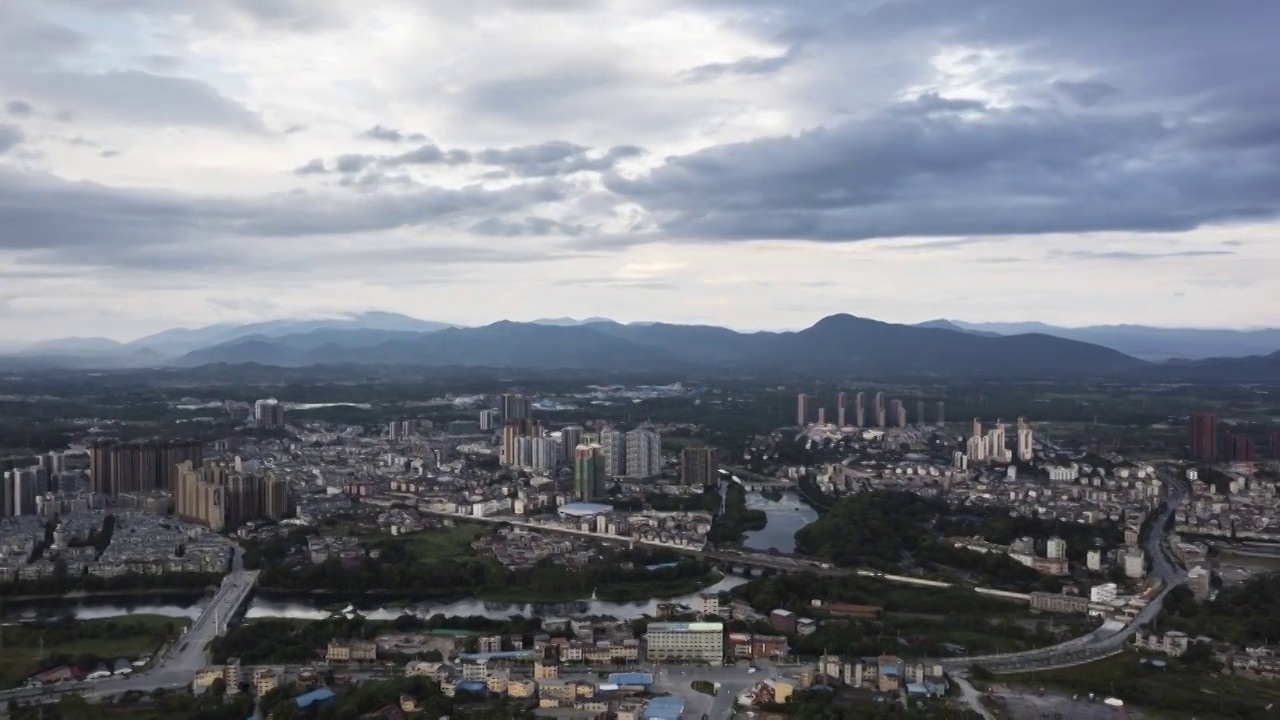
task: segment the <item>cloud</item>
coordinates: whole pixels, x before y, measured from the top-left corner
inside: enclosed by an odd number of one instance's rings
[[[680,286],[667,282],[656,281],[601,279],[583,278],[585,279],[567,279],[555,281],[553,284],[558,287],[579,287],[657,291],[671,291],[680,290]]]
[[[259,250],[270,246],[270,239],[339,237],[414,227],[447,227],[525,211],[537,205],[564,201],[567,188],[552,179],[492,190],[471,186],[458,189],[419,187],[407,192],[364,195],[297,192],[259,198],[205,197],[153,190],[111,188],[88,182],[71,183],[51,176],[15,172],[0,167],[0,228],[0,249],[56,260],[91,256],[108,264],[122,257],[140,267],[186,263],[187,268],[200,250],[212,256],[225,253],[224,244],[239,239],[257,244]]]
[[[1082,107],[1091,107],[1096,105],[1104,99],[1119,92],[1114,86],[1100,81],[1078,81],[1058,80],[1053,83],[1054,89]]]
[[[407,141],[412,142],[425,142],[426,136],[420,133],[404,133],[398,130],[380,125],[376,125],[359,134],[358,138],[375,140],[396,143]]]
[[[25,93],[39,97],[48,103],[73,108],[76,114],[141,126],[162,127],[177,126],[210,127],[253,133],[266,133],[261,117],[202,82],[185,78],[129,70],[97,73],[52,72],[21,76],[16,80]]]
[[[1234,251],[1210,250],[1193,250],[1145,253],[1122,251],[1092,251],[1081,250],[1077,251],[1054,251],[1048,255],[1053,258],[1064,257],[1094,260],[1121,261],[1143,261],[1176,258],[1187,258],[1229,256],[1235,255]]]
[[[120,151],[112,149],[107,149],[99,152],[99,156],[105,158],[112,158],[121,155]]]
[[[0,156],[20,144],[24,139],[24,134],[21,128],[15,125],[9,124],[0,124]]]
[[[645,151],[641,148],[629,145],[615,146],[600,154],[587,147],[563,141],[550,141],[544,143],[504,148],[491,148],[474,151],[459,148],[447,149],[428,143],[411,150],[393,155],[345,154],[337,156],[332,164],[332,171],[346,176],[371,171],[363,180],[366,184],[375,185],[387,179],[376,174],[380,170],[417,166],[485,166],[501,168],[501,175],[491,175],[489,179],[500,179],[505,177],[542,178],[568,175],[581,172],[604,172],[612,169],[621,161],[643,155]],[[317,158],[294,170],[295,174],[321,174],[329,171],[330,166],[321,159]]]
[[[315,158],[305,164],[294,169],[293,173],[299,175],[323,174],[328,171],[323,160],[318,158]]]
[[[9,100],[5,105],[5,111],[11,115],[20,118],[26,118],[31,116],[33,109],[31,104],[19,99]]]
[[[1143,111],[1077,114],[1031,106],[1002,107],[967,104],[964,112],[935,112],[935,100],[924,105],[911,101],[829,128],[714,147],[671,158],[637,179],[606,174],[606,188],[648,209],[668,237],[723,239],[804,239],[842,241],[912,236],[1003,235],[1119,230],[1140,231],[1188,230],[1209,223],[1274,217],[1280,209],[1280,167],[1244,153],[1233,156],[1204,142],[1205,124]]]
[[[751,76],[772,74],[778,72],[794,63],[799,55],[798,46],[793,46],[781,55],[771,56],[750,56],[730,62],[710,63],[697,66],[685,72],[685,79],[690,82],[706,82],[728,76]]]

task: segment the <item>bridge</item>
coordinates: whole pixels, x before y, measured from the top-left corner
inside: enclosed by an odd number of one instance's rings
[[[757,492],[764,489],[792,490],[797,489],[797,484],[790,481],[758,474],[738,466],[728,466],[720,470],[722,476],[730,476],[740,484],[748,491]]]
[[[98,681],[68,682],[48,686],[19,688],[0,692],[0,700],[41,701],[45,698],[53,699],[64,693],[79,693],[89,696],[109,696],[133,690],[148,691],[158,688],[175,689],[188,686],[195,672],[208,665],[206,647],[214,638],[225,634],[230,620],[241,610],[257,581],[258,572],[237,569],[225,576],[221,585],[201,613],[181,636],[173,641],[159,656],[153,658],[151,666],[145,670],[132,674],[108,678]],[[240,567],[241,560],[238,548],[232,561],[234,567]]]

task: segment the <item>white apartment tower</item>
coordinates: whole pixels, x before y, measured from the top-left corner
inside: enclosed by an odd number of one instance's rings
[[[606,476],[615,477],[620,477],[625,475],[627,471],[627,437],[623,432],[610,429],[600,432],[600,443],[604,460],[604,472]]]
[[[626,476],[641,479],[654,477],[661,474],[661,439],[659,433],[650,430],[638,429],[626,433]]]
[[[1020,461],[1026,462],[1032,460],[1034,454],[1033,441],[1033,430],[1024,417],[1019,417],[1017,423],[1016,439],[1017,441],[1017,456]]]

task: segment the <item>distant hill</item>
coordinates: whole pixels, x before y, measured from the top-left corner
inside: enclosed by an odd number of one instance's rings
[[[1001,333],[992,332],[962,327],[946,319],[937,319],[915,324],[914,327],[942,329],[989,337],[995,337],[1001,335]]]
[[[104,338],[68,338],[0,357],[0,369],[174,367],[261,365],[288,369],[327,365],[521,369],[540,372],[568,369],[623,373],[659,373],[897,377],[993,379],[1047,379],[1111,378],[1136,381],[1199,382],[1280,382],[1280,363],[1275,348],[1233,359],[1223,350],[1213,356],[1152,363],[1116,349],[1114,345],[1134,344],[1149,328],[1130,326],[1077,329],[1107,337],[1110,344],[1054,335],[1064,329],[1038,324],[971,327],[963,322],[940,319],[914,325],[892,324],[845,314],[833,315],[796,332],[740,332],[716,326],[616,322],[601,318],[554,318],[525,323],[506,321],[469,329],[390,313],[367,313],[339,318],[315,320],[288,320],[165,331],[124,345]],[[1254,343],[1265,342],[1267,332],[1187,331],[1249,336]],[[986,327],[1037,330],[1004,335]]]
[[[221,324],[192,329],[182,328],[168,330],[138,339],[128,344],[133,347],[146,347],[164,355],[174,356],[244,338],[259,336],[269,338],[327,330],[374,330],[398,332],[432,332],[450,327],[450,324],[418,319],[394,313],[368,312],[336,318],[304,320],[278,320],[246,324]]]
[[[838,314],[796,333],[741,333],[719,327],[660,324],[624,325],[608,321],[573,326],[502,322],[478,328],[454,328],[390,338],[376,344],[300,343],[296,336],[244,338],[189,353],[175,362],[186,367],[211,363],[254,363],[290,366],[330,363],[403,364],[541,369],[560,368],[594,368],[635,372],[659,371],[830,374],[963,376],[968,377],[1087,377],[1139,370],[1143,362],[1109,349],[1043,335],[988,337],[950,330],[898,325]]]
[[[596,323],[614,322],[608,318],[598,317],[591,317],[583,319],[577,319],[569,317],[561,317],[559,318],[542,318],[532,321],[532,324],[543,325],[570,326],[577,326]]]
[[[1039,333],[1101,345],[1147,360],[1186,359],[1204,359],[1230,357],[1264,356],[1280,350],[1280,329],[1228,330],[1181,328],[1160,328],[1136,325],[1091,326],[1075,328],[1058,327],[1036,322],[1006,323],[972,323],[955,320],[946,322],[965,330],[995,333],[1003,335]]]

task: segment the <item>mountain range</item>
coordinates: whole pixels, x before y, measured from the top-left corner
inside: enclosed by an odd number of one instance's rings
[[[892,324],[845,314],[831,316],[796,332],[740,332],[720,327],[655,323],[619,323],[603,318],[551,318],[525,323],[505,321],[481,327],[463,327],[390,313],[366,313],[325,320],[280,320],[243,325],[221,324],[201,328],[169,330],[126,343],[103,338],[71,338],[42,342],[0,358],[0,369],[19,370],[50,368],[194,367],[222,363],[298,367],[333,364],[497,367],[541,370],[606,368],[618,372],[857,375],[1041,379],[1102,378],[1208,382],[1280,382],[1280,331],[1170,330],[1137,326],[1058,328],[1052,326],[978,324],[940,319],[914,325]],[[1160,355],[1159,348],[1183,350],[1176,359]],[[1211,347],[1222,347],[1221,357],[1214,357]]]

